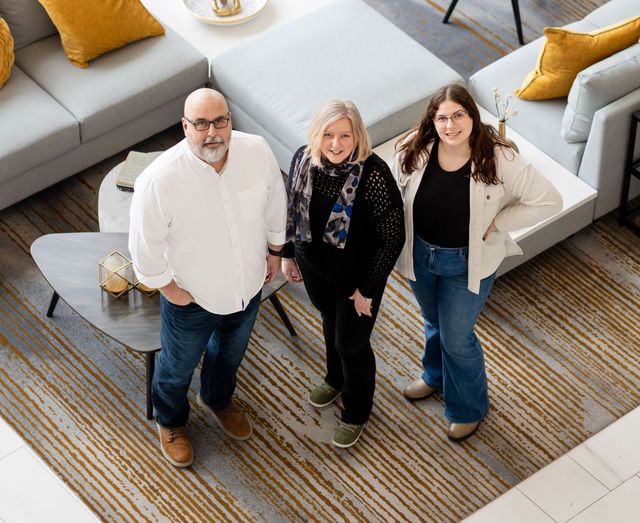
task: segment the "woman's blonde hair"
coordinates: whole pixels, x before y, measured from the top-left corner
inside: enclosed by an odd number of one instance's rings
[[[321,145],[324,132],[330,125],[343,118],[348,118],[351,122],[353,128],[354,138],[354,146],[358,151],[358,156],[352,162],[357,163],[362,162],[368,158],[372,152],[370,139],[359,111],[353,102],[349,100],[332,100],[324,105],[313,117],[308,129],[308,144],[305,152],[310,155],[312,163],[317,166],[321,165]]]

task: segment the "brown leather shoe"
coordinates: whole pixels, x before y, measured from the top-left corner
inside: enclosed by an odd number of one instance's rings
[[[248,417],[233,401],[224,409],[214,409],[206,404],[198,393],[197,399],[197,403],[212,412],[221,430],[230,437],[240,441],[249,439],[252,434],[252,426]]]
[[[186,427],[163,427],[157,424],[160,440],[160,446],[163,456],[173,465],[177,467],[188,467],[193,461],[193,451]]]
[[[435,393],[435,389],[434,389],[424,382],[422,378],[418,378],[412,382],[404,389],[403,394],[406,399],[410,401],[415,401],[425,399],[431,396]]]
[[[480,421],[468,423],[451,423],[447,433],[449,440],[456,442],[461,442],[465,440],[474,434],[479,427]]]

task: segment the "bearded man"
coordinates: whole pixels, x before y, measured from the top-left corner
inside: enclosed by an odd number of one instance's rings
[[[187,467],[193,462],[193,451],[186,428],[190,407],[187,395],[195,368],[204,353],[197,403],[212,413],[223,432],[237,440],[247,440],[253,432],[249,418],[232,400],[236,385],[236,373],[245,353],[258,310],[263,284],[274,279],[279,268],[286,227],[286,197],[281,173],[273,153],[263,138],[232,130],[231,116],[225,98],[213,89],[201,88],[190,94],[185,101],[182,123],[186,138],[159,156],[137,179],[131,209],[129,246],[138,278],[146,286],[159,289],[161,296],[161,347],[152,384],[152,397],[162,453],[169,462],[178,467]]]

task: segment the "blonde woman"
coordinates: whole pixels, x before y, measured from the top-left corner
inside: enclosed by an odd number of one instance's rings
[[[443,392],[446,416],[450,422],[448,438],[460,443],[474,434],[489,409],[487,383],[482,347],[474,331],[475,323],[490,293],[497,269],[505,256],[523,253],[508,235],[509,231],[532,225],[558,212],[562,206],[561,196],[549,181],[499,137],[494,128],[482,123],[476,103],[463,86],[449,84],[433,94],[422,121],[398,143],[393,170],[403,195],[407,243],[398,260],[398,271],[408,279],[420,306],[424,322],[425,344],[422,360],[423,374],[406,387],[403,395],[410,401],[426,399],[439,390]]]
[[[341,421],[332,440],[335,446],[346,448],[356,444],[371,413],[375,386],[375,359],[370,339],[388,276],[404,244],[404,223],[401,197],[387,164],[372,152],[369,137],[357,108],[351,101],[335,100],[324,105],[313,118],[308,131],[308,145],[301,147],[294,155],[289,173],[287,239],[282,267],[286,279],[291,282],[303,282],[312,304],[320,311],[325,341],[327,371],[323,381],[310,392],[309,401],[316,408],[328,407],[342,394],[343,409]]]

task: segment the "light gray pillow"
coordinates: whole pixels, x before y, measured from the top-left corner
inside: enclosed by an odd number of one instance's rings
[[[564,113],[561,129],[561,136],[568,142],[573,143],[586,141],[588,137],[595,112],[612,102],[640,87],[640,43],[631,46],[585,69],[579,73],[573,83],[568,96],[567,106]]]
[[[4,18],[10,28],[11,34],[14,39],[14,49],[17,50],[43,38],[56,34],[57,31],[44,8],[41,6],[37,0],[0,0],[0,17]]]

